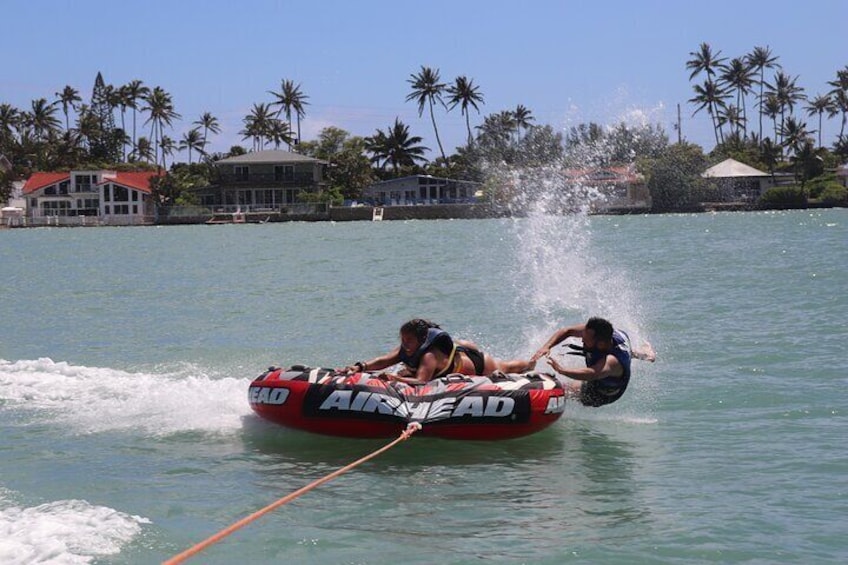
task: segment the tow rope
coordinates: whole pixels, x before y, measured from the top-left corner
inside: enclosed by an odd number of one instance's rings
[[[176,565],[182,563],[212,545],[264,515],[329,481],[347,472],[390,449],[401,442],[406,440],[423,427],[417,421],[408,424],[406,429],[396,439],[379,449],[281,498],[269,505],[245,517],[210,537],[175,556],[163,562],[163,565]]]

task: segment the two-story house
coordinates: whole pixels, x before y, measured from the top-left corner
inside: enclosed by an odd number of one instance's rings
[[[227,158],[215,162],[219,180],[217,184],[193,189],[199,198],[200,204],[217,212],[231,213],[238,211],[247,213],[252,212],[278,211],[287,206],[298,202],[300,193],[320,193],[325,187],[324,172],[328,162],[282,150],[264,150]]]
[[[22,195],[26,202],[26,216],[28,224],[81,225],[92,224],[125,225],[152,223],[155,212],[152,198],[151,179],[160,174],[154,171],[132,172],[121,172],[106,170],[90,170],[92,171],[34,172],[23,186]]]

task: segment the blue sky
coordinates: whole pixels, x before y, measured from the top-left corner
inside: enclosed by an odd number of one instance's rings
[[[419,118],[416,105],[404,101],[410,89],[406,79],[423,65],[438,68],[445,83],[462,74],[472,78],[486,98],[481,115],[472,114],[472,126],[481,123],[483,115],[526,105],[539,123],[563,130],[588,120],[610,125],[621,121],[661,123],[672,138],[677,104],[682,104],[683,136],[709,150],[713,144],[708,114],[691,115],[694,108],[685,102],[694,95],[684,63],[703,41],[730,57],[742,56],[758,45],[770,46],[784,68],[810,96],[827,91],[838,70],[848,65],[848,1],[822,0],[816,2],[743,0],[699,2],[645,1],[570,1],[430,0],[426,2],[288,0],[107,2],[99,0],[6,0],[3,7],[4,26],[0,38],[0,100],[27,109],[34,98],[49,98],[69,83],[88,100],[98,70],[109,84],[122,85],[136,78],[169,91],[182,118],[168,134],[178,139],[205,110],[217,116],[224,130],[210,142],[212,151],[226,151],[232,144],[250,145],[240,137],[241,121],[255,102],[272,102],[268,90],[278,90],[282,78],[300,82],[310,104],[302,126],[304,139],[312,139],[324,126],[335,125],[358,135],[370,135],[399,117],[437,154],[437,147],[428,115]],[[438,112],[437,119],[447,153],[465,140],[465,123],[458,110]],[[839,131],[837,118],[822,129],[828,145]],[[809,129],[817,129],[816,119],[808,119]]]

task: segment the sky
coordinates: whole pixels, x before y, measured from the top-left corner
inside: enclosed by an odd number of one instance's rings
[[[525,105],[540,125],[547,124],[565,134],[571,126],[591,121],[610,126],[621,122],[661,124],[673,141],[680,103],[683,138],[710,150],[714,143],[708,115],[687,102],[694,94],[685,63],[703,41],[726,57],[742,57],[756,46],[769,46],[783,67],[811,97],[829,90],[838,70],[848,66],[848,1],[714,0],[707,2],[665,1],[573,1],[429,0],[425,2],[370,0],[241,0],[146,0],[139,2],[88,0],[4,0],[0,36],[0,101],[25,110],[37,98],[55,99],[66,84],[78,89],[87,103],[98,71],[107,83],[119,86],[138,78],[148,87],[159,86],[172,95],[176,111],[182,116],[166,134],[178,140],[205,111],[219,119],[223,132],[210,138],[210,151],[226,152],[232,145],[251,146],[238,132],[254,103],[271,102],[283,79],[293,80],[309,98],[302,130],[303,140],[313,140],[323,127],[336,126],[363,137],[388,128],[397,116],[437,157],[438,149],[428,113],[420,117],[416,103],[404,101],[410,90],[408,79],[424,65],[436,69],[447,84],[462,74],[473,80],[486,100],[479,115],[472,110],[472,127],[481,123],[484,115]],[[447,154],[466,141],[466,125],[458,107],[450,112],[437,108],[436,120]],[[838,118],[823,126],[823,143],[830,145],[840,130]],[[817,118],[807,118],[809,129],[818,129]]]

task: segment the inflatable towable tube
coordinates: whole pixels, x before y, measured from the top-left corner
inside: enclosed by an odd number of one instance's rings
[[[487,377],[480,376],[450,375],[417,387],[383,379],[372,373],[338,374],[332,369],[308,367],[297,365],[286,369],[272,367],[251,383],[248,394],[250,406],[260,417],[285,426],[322,434],[349,437],[376,438],[397,436],[411,422],[419,422],[424,426],[419,435],[468,440],[493,440],[513,438],[534,433],[552,424],[562,415],[565,405],[564,389],[553,376],[545,373],[497,374]]]

